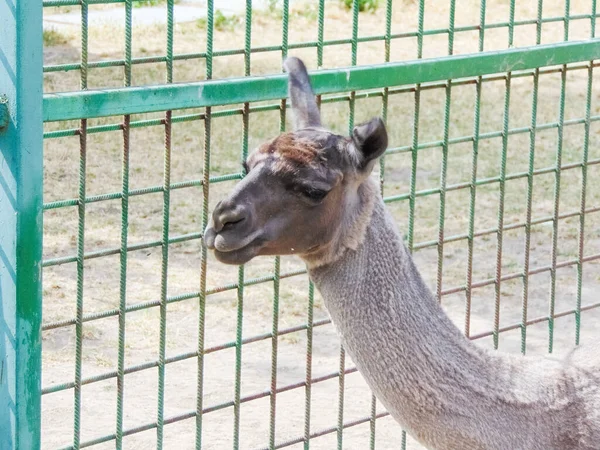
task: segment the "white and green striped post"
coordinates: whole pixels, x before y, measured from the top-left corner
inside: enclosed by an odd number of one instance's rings
[[[43,174],[42,149],[42,3],[35,0],[5,0],[0,3],[0,449],[36,450],[40,448],[41,350],[42,178]]]

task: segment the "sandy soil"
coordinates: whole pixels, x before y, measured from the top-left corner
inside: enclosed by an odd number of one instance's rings
[[[233,401],[235,391],[235,347],[238,307],[236,289],[208,295],[206,306],[203,406],[208,408]],[[263,283],[244,288],[242,337],[268,336],[242,346],[240,398],[268,392],[272,382],[273,282]],[[307,360],[308,281],[305,274],[281,279],[278,321],[279,330],[300,327],[277,338],[276,385],[280,388],[306,380]],[[86,186],[88,196],[120,191],[122,134],[116,131],[88,135]],[[77,197],[79,137],[47,139],[45,151],[45,202]],[[118,317],[113,314],[83,324],[83,379],[116,372],[118,356]],[[119,306],[119,254],[85,260],[82,308],[85,315],[112,311]],[[163,185],[163,127],[135,128],[131,134],[130,189]],[[115,433],[117,388],[116,377],[84,385],[82,390],[81,441]],[[155,362],[159,358],[160,309],[154,306],[126,314],[124,357],[126,367]],[[127,305],[160,300],[162,249],[154,246],[127,253]],[[48,388],[75,380],[75,326],[64,326],[43,332],[43,388]],[[156,422],[159,372],[153,367],[125,375],[124,429]],[[71,263],[44,268],[44,324],[75,318],[77,267]],[[174,125],[171,182],[201,180],[204,145],[204,123],[184,122]],[[167,418],[195,411],[197,398],[197,358],[191,357],[166,364],[164,411]],[[168,304],[166,318],[166,358],[197,351],[198,343],[198,297]],[[121,200],[108,200],[86,206],[85,253],[120,247]],[[168,297],[197,293],[200,287],[200,244],[197,239],[169,245]],[[43,448],[52,449],[73,444],[73,389],[43,395]],[[241,115],[213,119],[211,176],[240,171]],[[161,240],[163,195],[155,193],[130,198],[129,245]],[[45,211],[45,259],[74,255],[77,243],[77,209],[72,207]],[[202,189],[194,187],[171,191],[170,237],[201,232]],[[242,403],[240,410],[240,449],[257,449],[269,445],[269,395]],[[302,386],[276,395],[276,443],[303,436],[306,389]],[[310,429],[312,433],[337,426],[339,379],[334,377],[311,386]],[[337,373],[340,365],[340,343],[331,325],[315,325],[310,363],[313,379]],[[409,92],[390,97],[388,119],[392,148],[412,144],[414,94]],[[204,414],[202,448],[219,450],[233,447],[234,409],[230,406]],[[444,89],[422,92],[419,142],[433,142],[443,137]],[[472,135],[475,88],[471,85],[452,88],[450,138]],[[90,60],[117,59],[123,56],[123,29],[104,24],[90,28]],[[371,395],[357,372],[344,377],[344,422],[370,416]],[[439,195],[418,197],[415,213],[415,244],[437,240]],[[502,130],[504,80],[484,84],[481,115],[482,133]],[[465,284],[467,243],[463,240],[444,245],[443,290]],[[510,128],[530,126],[532,78],[519,78],[512,82],[509,117]],[[474,290],[470,324],[471,336],[493,330],[494,285]],[[410,188],[411,154],[401,153],[386,157],[385,196],[406,193]],[[541,76],[537,124],[556,122],[559,113],[560,73]],[[468,225],[469,190],[448,192],[445,222],[446,237],[467,232]],[[494,233],[475,238],[473,281],[494,278],[497,240]],[[501,284],[500,328],[521,322],[523,281],[516,279]],[[475,228],[479,232],[497,227],[498,183],[478,187]],[[418,152],[417,191],[440,187],[441,150],[439,146]],[[584,117],[587,71],[577,70],[567,74],[565,119]],[[505,225],[522,223],[526,214],[526,178],[519,178],[506,184]],[[551,282],[548,271],[530,277],[528,318],[547,317]],[[134,28],[134,56],[163,55],[165,29],[157,25]],[[576,306],[577,270],[573,265],[556,271],[556,312],[571,310]],[[524,229],[504,232],[502,268],[504,274],[523,271]],[[467,182],[471,175],[472,144],[451,144],[447,184]],[[547,221],[532,227],[531,270],[550,264],[552,224]],[[195,418],[190,418],[164,427],[164,449],[195,448]],[[571,261],[578,256],[579,217],[559,221],[558,260]],[[533,218],[552,216],[554,175],[547,173],[535,176]],[[576,167],[562,174],[560,212],[579,211],[582,169]],[[253,17],[253,46],[277,43],[282,31],[277,14],[263,13]],[[279,111],[255,113],[250,118],[250,149],[279,131]],[[502,149],[500,137],[481,141],[478,179],[498,176]],[[175,27],[175,53],[205,50],[205,32],[201,24],[189,24]],[[312,40],[317,29],[313,7],[293,9],[289,42]],[[509,137],[507,174],[528,171],[529,134]],[[349,37],[351,15],[335,2],[327,2],[326,39]],[[76,28],[57,45],[46,48],[46,64],[78,61],[79,34]],[[595,260],[584,265],[581,302],[584,306],[600,302],[600,263]],[[537,134],[535,169],[553,166],[558,142],[555,127]],[[563,164],[581,161],[584,126],[575,125],[564,128]],[[400,449],[401,429],[388,417],[376,421],[376,449]],[[571,314],[555,320],[554,352],[560,354],[575,344],[575,321]],[[238,282],[238,269],[220,265],[209,256],[207,275],[208,290]],[[394,2],[393,31],[415,30],[418,6],[415,2]],[[600,338],[600,307],[581,314],[581,343],[594,346]],[[433,246],[415,252],[415,258],[431,289],[436,290],[437,250]],[[527,354],[544,354],[548,348],[548,324],[541,322],[527,327]],[[600,254],[600,212],[586,215],[585,256]],[[45,74],[46,92],[79,89],[78,72]],[[90,70],[90,88],[122,85],[122,67]],[[164,79],[164,64],[134,65],[133,84],[161,83]],[[344,430],[343,449],[369,448],[369,423]],[[215,33],[217,49],[243,47],[243,29],[234,24]],[[346,103],[322,106],[329,127],[346,133],[348,113]],[[462,330],[465,322],[465,294],[445,295],[442,306]],[[244,72],[241,56],[217,58],[214,65],[215,77],[239,76]],[[251,57],[254,74],[279,72],[280,53],[259,53]],[[427,1],[426,29],[447,27],[448,5]],[[600,208],[600,165],[592,165],[588,171],[587,208]],[[204,61],[177,62],[174,81],[203,79]],[[360,36],[381,34],[385,10],[360,15]],[[458,0],[457,26],[478,24],[478,6],[474,0]],[[125,449],[155,448],[155,428],[123,438]],[[359,44],[359,65],[383,61],[383,45],[379,43]],[[416,54],[416,39],[403,39],[392,43],[392,60],[413,59]],[[246,280],[272,274],[273,258],[260,258],[245,267]],[[325,48],[326,67],[348,65],[349,46]],[[447,37],[431,36],[425,39],[424,57],[442,56],[447,52]],[[488,1],[487,23],[507,20],[509,1]],[[379,113],[382,104],[379,98],[357,101],[357,121]],[[507,48],[506,28],[487,31],[485,50]],[[456,35],[455,53],[477,51],[476,32]],[[500,334],[500,350],[520,352],[519,329]],[[402,232],[408,230],[408,201],[389,204]],[[532,45],[535,35],[533,25],[515,29],[515,46]],[[210,185],[210,209],[236,183],[232,181]],[[336,432],[310,440],[310,449],[329,449],[337,447]],[[543,28],[543,42],[562,41],[562,23],[548,23]],[[600,126],[591,124],[590,159],[600,159]],[[517,20],[534,18],[536,1],[518,2]],[[313,322],[328,320],[319,293],[315,294]],[[588,20],[571,26],[571,40],[589,36]],[[562,2],[544,2],[544,17],[562,15]],[[595,70],[592,115],[600,113],[600,83]],[[281,273],[304,269],[301,263],[293,258],[282,258]],[[293,51],[315,68],[315,49]],[[572,14],[587,13],[588,2],[572,0]],[[77,122],[46,125],[48,131],[78,127]],[[90,126],[119,123],[121,118],[90,120]],[[480,346],[492,347],[491,336],[476,340]],[[114,440],[93,447],[114,449]],[[421,448],[408,437],[406,449]],[[138,115],[134,120],[162,115]],[[354,367],[348,358],[344,367]]]

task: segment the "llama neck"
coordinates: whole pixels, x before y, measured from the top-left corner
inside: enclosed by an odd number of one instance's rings
[[[524,436],[530,436],[531,421],[549,405],[544,405],[544,381],[537,370],[534,374],[519,359],[484,351],[466,339],[444,312],[427,287],[419,273],[380,197],[376,196],[372,214],[361,245],[355,250],[348,250],[334,263],[309,269],[311,277],[322,294],[327,308],[348,353],[373,391],[392,416],[416,438],[433,449],[555,448],[544,442],[522,447]],[[488,434],[495,429],[513,430],[512,436]],[[486,430],[486,420],[496,425]],[[549,365],[547,371],[559,370]],[[523,379],[532,384],[523,385]]]

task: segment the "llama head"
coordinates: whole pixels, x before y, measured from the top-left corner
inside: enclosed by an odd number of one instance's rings
[[[376,118],[355,127],[350,137],[338,135],[322,127],[320,115],[305,66],[298,58],[288,58],[283,65],[289,76],[289,95],[292,107],[294,130],[280,135],[258,147],[246,160],[247,173],[226,199],[218,203],[204,235],[204,242],[215,254],[219,261],[230,264],[243,264],[258,255],[281,255],[296,254],[308,261],[316,259],[334,243],[340,240],[350,227],[348,222],[356,219],[355,210],[360,208],[361,201],[358,191],[370,174],[377,158],[384,152],[387,146],[387,132],[381,119]]]

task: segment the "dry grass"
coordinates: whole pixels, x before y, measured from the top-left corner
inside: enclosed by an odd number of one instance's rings
[[[87,196],[121,191],[121,132],[109,132],[88,135],[86,182]],[[79,137],[46,140],[45,147],[45,202],[78,197]],[[164,129],[157,126],[131,130],[130,189],[163,185]],[[119,307],[119,256],[115,255],[87,260],[84,269],[84,314],[90,314]],[[117,316],[84,324],[83,373],[87,377],[116,370],[118,341]],[[204,131],[201,121],[174,124],[171,182],[202,179]],[[127,267],[127,304],[159,300],[162,250],[158,247],[129,253]],[[44,323],[73,318],[76,310],[76,265],[66,264],[44,270]],[[125,359],[128,366],[158,359],[160,318],[158,307],[127,314]],[[211,176],[240,171],[243,120],[236,115],[212,120]],[[116,384],[114,379],[84,387],[83,440],[114,432]],[[119,199],[89,204],[86,209],[85,252],[119,247],[121,229],[121,207]],[[44,386],[74,379],[74,326],[44,333]],[[200,242],[190,241],[169,247],[168,296],[174,296],[199,290]],[[155,420],[157,381],[155,369],[126,376],[126,428]],[[162,239],[163,195],[149,194],[130,198],[129,245]],[[192,351],[197,347],[198,302],[196,298],[168,305],[167,356]],[[65,208],[45,212],[44,258],[72,255],[76,252],[77,209]],[[208,296],[206,310],[206,348],[235,340],[237,291]],[[196,368],[194,359],[167,366],[166,416],[195,410]],[[51,448],[71,442],[72,390],[44,397],[44,447]],[[206,356],[205,407],[233,399],[234,350],[229,349]],[[170,236],[201,232],[202,189],[189,188],[171,192]],[[243,336],[247,337],[271,331],[273,284],[266,283],[245,288]],[[270,389],[270,340],[244,346],[242,395]],[[301,275],[281,281],[279,327],[284,328],[306,323],[308,279]],[[388,119],[391,147],[410,146],[414,124],[414,93],[390,96]],[[434,142],[443,138],[445,97],[443,88],[421,92],[419,143]],[[305,331],[281,336],[278,371],[279,385],[304,380]],[[473,134],[475,85],[453,87],[449,126],[450,139]],[[89,61],[124,58],[124,31],[118,26],[95,26],[91,15]],[[247,403],[242,408],[242,448],[264,446],[268,433],[268,398]],[[302,434],[304,392],[298,389],[278,396],[277,441]],[[484,84],[481,108],[481,133],[502,130],[505,91],[504,80]],[[330,326],[315,329],[313,377],[337,371],[338,341]],[[312,423],[315,430],[334,425],[336,416],[337,380],[314,386]],[[415,243],[438,239],[439,195],[417,198],[415,217]],[[510,129],[530,126],[532,79],[521,78],[512,80],[509,116]],[[411,154],[388,155],[385,162],[385,196],[406,193],[410,188]],[[444,246],[443,289],[465,284],[467,251],[465,240]],[[469,190],[446,193],[445,236],[465,233],[468,228]],[[439,188],[443,153],[439,146],[418,152],[416,191]],[[475,230],[480,231],[497,227],[499,185],[494,183],[477,188]],[[540,77],[538,124],[557,122],[560,96],[560,73]],[[205,416],[205,448],[230,448],[232,413],[230,408]],[[164,55],[165,26],[135,26],[133,37],[133,57]],[[447,185],[468,182],[471,176],[472,143],[450,145],[447,172]],[[494,278],[497,243],[495,233],[475,239],[474,280]],[[586,70],[567,73],[565,119],[585,116]],[[526,212],[526,178],[506,182],[505,225],[524,222]],[[253,20],[252,46],[272,45],[281,41],[281,23],[276,13],[255,13]],[[494,287],[475,290],[471,326],[473,334],[492,329]],[[535,177],[533,218],[549,217],[553,214],[555,177],[552,172]],[[480,141],[478,179],[499,176],[503,140],[499,137]],[[503,273],[522,272],[525,233],[522,228],[504,233]],[[501,326],[519,322],[521,315],[522,282],[517,280],[502,283]],[[250,149],[279,132],[279,111],[251,114],[248,140]],[[368,415],[370,399],[360,377],[351,374],[347,381],[346,420]],[[174,39],[176,53],[204,51],[206,44],[202,23],[177,24]],[[350,37],[351,14],[337,2],[327,2],[325,25],[326,40]],[[532,269],[550,264],[552,225],[548,223],[532,226]],[[313,40],[316,33],[314,10],[309,6],[292,10],[289,42]],[[507,174],[527,172],[529,159],[529,133],[508,138]],[[562,173],[560,212],[578,211],[581,186],[581,168]],[[531,277],[529,318],[547,315],[550,280],[548,272]],[[559,222],[558,261],[577,257],[579,220],[575,217]],[[575,307],[576,272],[573,267],[557,271],[557,311]],[[535,169],[554,166],[558,131],[551,129],[537,132]],[[46,48],[47,65],[79,61],[78,30],[62,34],[69,43]],[[563,165],[582,160],[583,124],[564,128]],[[416,30],[417,2],[394,2],[393,33]],[[165,448],[185,448],[193,442],[194,421],[167,426]],[[345,103],[323,104],[325,123],[339,133],[347,133],[348,109]],[[89,88],[122,86],[123,67],[90,70]],[[165,64],[134,65],[133,85],[162,83],[165,78]],[[176,62],[173,75],[176,82],[203,80],[206,68],[203,60]],[[46,92],[78,90],[78,72],[45,74]],[[274,73],[280,71],[280,52],[252,54],[252,74]],[[584,266],[583,303],[596,303],[600,280],[595,262]],[[237,282],[237,269],[219,265],[209,258],[208,287]],[[215,49],[243,48],[244,30],[234,27],[215,32]],[[213,69],[215,78],[243,75],[242,56],[216,58]],[[600,253],[600,213],[586,217],[586,255]],[[383,34],[384,9],[360,15],[360,36]],[[416,260],[434,290],[438,252],[432,248],[416,252]],[[426,29],[447,27],[448,5],[427,1]],[[474,0],[457,0],[457,26],[477,24],[480,16]],[[558,352],[573,344],[573,318],[556,320],[556,345]],[[362,43],[357,50],[359,65],[383,61],[383,43]],[[325,47],[325,68],[350,64],[350,46]],[[394,40],[391,50],[392,61],[415,58],[416,39]],[[599,168],[590,166],[587,194],[588,208],[600,206]],[[356,121],[381,113],[381,99],[365,99],[356,102]],[[529,352],[545,352],[547,325],[530,326]],[[449,314],[462,326],[464,319],[464,295],[451,295],[443,300]],[[447,37],[425,37],[424,58],[447,54]],[[487,23],[506,21],[509,1],[488,1]],[[486,32],[485,50],[507,48],[507,29],[501,28]],[[259,258],[245,268],[246,279],[272,273],[273,259]],[[400,435],[383,420],[377,429],[380,448],[391,448]],[[477,51],[475,31],[456,35],[455,54]],[[154,430],[126,438],[127,448],[149,448],[154,445]],[[593,327],[600,317],[596,311],[583,314],[583,342],[594,340]],[[515,47],[535,43],[534,26],[515,29]],[[389,204],[403,232],[408,226],[408,202]],[[348,448],[362,448],[368,426],[344,434]],[[562,41],[562,24],[546,24],[543,30],[543,43]],[[536,1],[518,2],[516,20],[535,18]],[[600,127],[593,123],[590,136],[590,159],[600,158]],[[236,182],[226,182],[210,186],[210,209]],[[518,330],[502,336],[501,349],[519,351]],[[588,20],[572,25],[570,39],[586,38],[589,32]],[[309,67],[316,68],[316,50],[306,49],[290,52],[305,59]],[[545,17],[563,15],[561,2],[544,2]],[[598,82],[595,76],[591,114],[600,113]],[[282,258],[282,272],[303,268],[296,259]],[[587,2],[572,1],[572,14],[586,13]],[[119,117],[89,120],[89,126],[121,122]],[[319,438],[313,448],[332,448],[332,438]],[[46,124],[47,130],[77,127],[77,123]],[[317,295],[315,320],[327,317]],[[133,117],[132,121],[161,115],[147,114]]]

